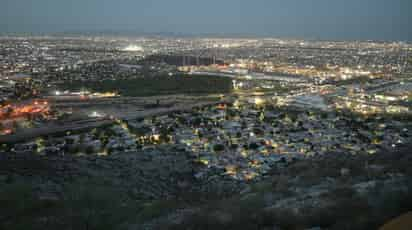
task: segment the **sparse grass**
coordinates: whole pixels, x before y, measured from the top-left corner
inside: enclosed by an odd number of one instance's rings
[[[212,202],[206,205],[198,212],[185,218],[182,223],[176,224],[167,224],[163,225],[158,229],[229,229],[260,229],[261,223],[261,219],[260,214],[264,205],[264,201],[262,196],[254,194],[247,197],[226,199],[218,202]]]
[[[336,230],[347,229],[355,230],[376,229],[393,218],[412,210],[412,184],[409,179],[410,173],[407,169],[410,162],[407,152],[408,148],[389,154],[382,154],[370,157],[364,156],[340,157],[332,159],[317,159],[296,163],[282,170],[274,170],[275,175],[271,178],[271,183],[267,180],[253,184],[249,193],[241,195],[236,195],[231,198],[212,202],[202,207],[199,211],[192,215],[186,216],[182,222],[177,224],[163,224],[160,229],[195,229],[199,230],[206,229],[261,229],[266,228],[270,229],[277,226],[283,229],[303,229],[318,226],[324,228]],[[282,208],[268,208],[264,197],[269,194],[275,195],[272,199],[273,204],[279,199],[296,196],[305,194],[298,194],[286,193],[290,188],[298,186],[304,187],[323,183],[326,177],[334,178],[337,184],[326,193],[317,198],[309,198],[309,203],[314,199],[321,201],[317,206],[298,206],[298,210],[293,205]],[[365,194],[359,194],[352,187],[358,180],[363,181],[386,179],[385,174],[389,171],[406,173],[407,179],[397,187],[390,184],[378,183],[373,191],[369,191]],[[367,159],[370,164],[385,165],[385,170],[375,175],[368,175],[365,165]],[[342,177],[339,172],[341,168],[350,168],[350,176]]]
[[[26,230],[35,229],[103,229],[122,229],[130,223],[138,225],[144,223],[160,220],[159,229],[240,229],[260,229],[278,226],[282,229],[303,229],[316,226],[332,229],[376,229],[391,219],[412,210],[412,189],[410,163],[412,159],[409,155],[409,148],[405,147],[398,152],[371,156],[341,156],[333,158],[319,158],[301,161],[273,171],[270,178],[250,184],[250,191],[245,194],[233,194],[228,198],[217,191],[222,188],[219,183],[207,192],[201,190],[197,192],[184,191],[179,195],[181,200],[149,200],[144,204],[133,199],[132,195],[122,193],[112,184],[106,181],[84,181],[66,185],[62,194],[58,199],[39,199],[31,186],[13,183],[13,179],[0,186],[0,229],[22,229]],[[291,198],[306,195],[296,193],[314,185],[325,184],[326,177],[334,181],[328,191],[316,197],[305,198],[310,203],[315,201],[316,205],[289,204],[280,208],[272,208],[280,199]],[[388,179],[387,173],[404,173],[406,179],[393,186],[392,184],[378,183],[374,189],[364,194],[357,193],[353,188],[353,184],[373,180]],[[183,221],[175,223],[165,223],[169,220],[165,217],[183,208],[193,209],[194,213],[180,216]],[[368,175],[365,165],[366,160],[372,165],[384,166],[384,170]],[[340,175],[340,168],[350,169],[349,175],[344,177]],[[40,165],[40,169],[47,167]]]
[[[85,88],[100,92],[115,91],[119,91],[124,96],[146,96],[174,94],[194,94],[192,95],[215,93],[229,93],[232,89],[232,82],[230,78],[215,76],[197,76],[185,75],[152,77],[144,77],[133,79],[111,81],[113,80],[106,80],[99,82],[85,82],[79,81],[67,82],[59,87],[63,89],[78,90]]]
[[[67,186],[64,196],[57,199],[39,199],[30,186],[18,184],[11,184],[3,186],[0,190],[0,229],[11,230],[22,229],[77,229],[81,230],[96,229],[121,229],[128,220],[136,215],[138,205],[126,199],[119,193],[111,188],[88,182],[86,183],[78,183]]]
[[[276,225],[282,229],[303,229],[317,226],[329,229],[349,229],[353,230],[376,229],[392,218],[411,210],[412,206],[412,197],[406,193],[385,193],[373,198],[380,201],[377,205],[373,206],[368,202],[368,197],[358,196],[351,188],[346,187],[332,191],[324,198],[329,200],[329,205],[303,209],[296,213],[292,208],[274,209],[265,209],[264,202],[262,194],[255,193],[246,199],[233,198],[215,203],[204,207],[198,212],[185,218],[182,223],[174,224],[163,224],[160,229],[178,229],[182,230],[187,229],[205,230],[212,229],[236,229],[238,230],[272,228]]]
[[[145,204],[132,199],[105,182],[87,180],[66,185],[63,193],[61,197],[48,199],[40,199],[35,193],[32,187],[28,185],[14,183],[0,186],[0,229],[4,230],[57,229],[63,230],[68,229],[88,230],[95,229],[104,230],[123,229],[130,224],[139,224],[168,214],[182,206],[180,202],[176,200],[164,200],[150,201]]]
[[[160,217],[169,213],[177,209],[182,206],[182,204],[175,200],[159,200],[157,201],[153,201],[148,203],[144,205],[143,204],[139,213],[138,212],[137,220],[140,222],[148,221],[149,220]]]

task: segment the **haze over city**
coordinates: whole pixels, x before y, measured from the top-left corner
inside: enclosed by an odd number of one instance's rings
[[[279,0],[257,0],[253,1],[241,0],[228,0],[224,1],[216,0],[203,1],[183,0],[172,1],[160,0],[122,0],[118,1],[100,0],[81,0],[63,1],[43,0],[39,1],[21,0],[1,0],[0,5],[0,32],[6,33],[21,32],[35,33],[94,32],[112,32],[124,34],[169,33],[192,35],[225,35],[262,36],[315,39],[352,40],[412,40],[412,31],[408,23],[412,20],[410,13],[412,2],[405,0],[394,0],[390,1],[380,0],[315,0],[306,1],[294,0],[289,1]]]
[[[121,230],[337,230],[409,230],[412,225],[412,28],[412,3],[408,0],[253,0],[211,0],[207,1],[189,0],[116,1],[100,0],[0,0],[0,229]]]

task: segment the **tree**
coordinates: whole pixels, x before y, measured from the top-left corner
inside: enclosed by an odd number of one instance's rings
[[[79,139],[79,143],[82,144],[83,144],[85,140],[85,136],[86,137],[84,133],[82,133],[81,135],[80,133]]]
[[[257,143],[251,143],[249,146],[250,150],[251,149],[255,150],[260,147],[259,146]]]
[[[203,120],[199,117],[195,117],[197,118],[193,119],[192,124],[195,126],[200,126],[200,125],[202,121]]]
[[[86,154],[90,155],[94,153],[94,147],[89,145],[90,146],[87,146],[85,150]]]
[[[162,126],[160,130],[160,134],[159,138],[161,142],[168,142],[170,141],[169,134],[169,129],[167,127],[163,126],[163,128]]]
[[[219,152],[224,150],[226,148],[221,144],[217,144],[213,146],[213,150],[216,152]]]

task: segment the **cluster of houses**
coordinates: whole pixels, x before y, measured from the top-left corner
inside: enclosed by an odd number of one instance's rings
[[[375,119],[368,119],[359,117],[355,119],[332,113],[290,111],[248,103],[243,104],[235,103],[235,105],[222,105],[204,108],[193,112],[179,113],[146,119],[140,123],[140,127],[146,127],[147,133],[140,138],[147,140],[143,145],[167,144],[181,146],[191,153],[196,161],[204,165],[205,170],[212,168],[220,169],[225,173],[239,180],[248,180],[268,172],[274,164],[286,162],[301,158],[310,157],[317,155],[346,153],[355,154],[363,153],[372,154],[383,148],[394,148],[403,143],[410,137],[408,129],[400,122]]]
[[[109,127],[95,129],[85,133],[71,134],[61,137],[53,137],[46,140],[38,140],[28,143],[15,145],[13,150],[17,152],[22,151],[34,150],[42,154],[92,154],[103,155],[135,151],[139,149],[155,148],[159,145],[181,149],[189,153],[200,166],[196,177],[201,177],[211,170],[217,170],[235,179],[242,180],[250,180],[265,174],[275,165],[287,163],[293,160],[327,154],[375,154],[379,149],[395,148],[411,139],[410,133],[405,123],[377,117],[373,118],[350,117],[331,112],[295,110],[258,103],[251,103],[246,100],[228,104],[223,104],[195,109],[189,112],[177,112],[170,114],[126,122],[120,121]]]
[[[26,152],[35,152],[41,155],[63,155],[67,154],[76,155],[89,155],[93,154],[101,156],[123,152],[129,152],[136,151],[137,147],[136,135],[132,133],[124,123],[120,122],[109,127],[96,128],[88,132],[76,133],[66,133],[66,135],[46,138],[38,138],[32,141],[24,143],[16,144],[9,150],[18,154]]]

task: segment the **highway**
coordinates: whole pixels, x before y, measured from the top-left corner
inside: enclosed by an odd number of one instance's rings
[[[61,125],[55,124],[46,125],[41,127],[23,130],[17,133],[13,134],[0,136],[0,144],[10,144],[27,141],[43,136],[50,136],[65,135],[66,132],[71,131],[81,131],[99,127],[112,124],[117,119],[128,121],[139,119],[147,117],[156,116],[177,112],[191,111],[193,108],[214,105],[221,103],[228,102],[226,101],[222,101],[218,102],[214,101],[215,102],[202,102],[189,104],[179,105],[167,108],[161,108],[147,109],[142,111],[136,112],[132,112],[127,114],[123,114],[113,119],[105,118],[101,118],[82,120]]]

